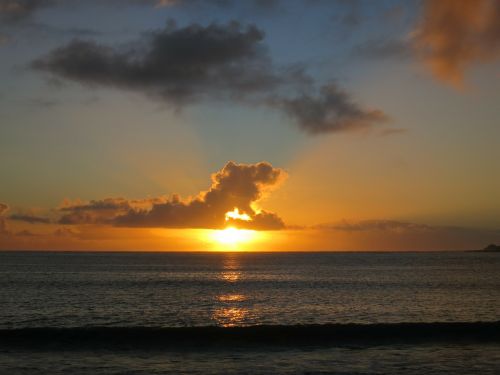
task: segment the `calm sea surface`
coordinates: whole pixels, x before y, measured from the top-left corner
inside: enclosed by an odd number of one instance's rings
[[[230,253],[16,253],[2,252],[0,256],[0,329],[21,329],[33,327],[171,327],[279,325],[341,323],[458,322],[500,321],[500,254],[476,253]],[[425,373],[500,373],[500,345],[496,343],[450,344],[437,346],[433,344],[329,348],[226,350],[183,351],[179,353],[156,351],[114,352],[76,351],[66,352],[48,350],[0,350],[0,373],[42,374],[47,373],[194,373],[336,373],[340,374]]]
[[[423,322],[446,321],[491,321],[500,319],[500,254],[476,253],[400,253],[354,254],[202,253],[106,253],[0,253],[0,328],[99,326],[182,326],[323,323]]]

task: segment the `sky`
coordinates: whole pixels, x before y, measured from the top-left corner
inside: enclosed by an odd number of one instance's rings
[[[0,250],[149,250],[372,251],[469,250],[500,242],[500,2],[496,0],[411,0],[407,1],[319,0],[0,0]]]

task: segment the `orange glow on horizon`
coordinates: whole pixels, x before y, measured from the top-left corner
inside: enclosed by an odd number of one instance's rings
[[[239,229],[232,227],[227,228],[222,230],[216,230],[212,232],[210,236],[212,240],[220,245],[228,245],[234,248],[239,244],[247,243],[255,239],[256,234],[254,230]]]

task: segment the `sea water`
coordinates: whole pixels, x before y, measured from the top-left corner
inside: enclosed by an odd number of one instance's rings
[[[361,325],[451,322],[494,322],[500,320],[500,254],[473,252],[419,253],[159,253],[111,253],[1,252],[0,257],[0,330],[21,332],[35,328],[44,331],[42,339],[50,343],[51,329],[111,328],[232,327],[319,325]],[[11,348],[5,339],[0,345],[0,374],[83,373],[101,374],[116,373],[333,373],[337,374],[420,373],[500,373],[500,345],[497,341],[447,342],[363,342],[315,345],[314,338],[306,345],[267,345],[261,342],[248,346],[191,347],[187,346],[162,348],[153,346],[122,349],[98,345],[98,339],[85,346],[32,347],[29,342]]]

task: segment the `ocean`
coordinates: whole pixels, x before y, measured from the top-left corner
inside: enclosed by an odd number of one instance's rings
[[[255,374],[387,374],[500,374],[500,254],[475,252],[399,253],[216,253],[140,253],[0,252],[0,374],[182,374]]]

